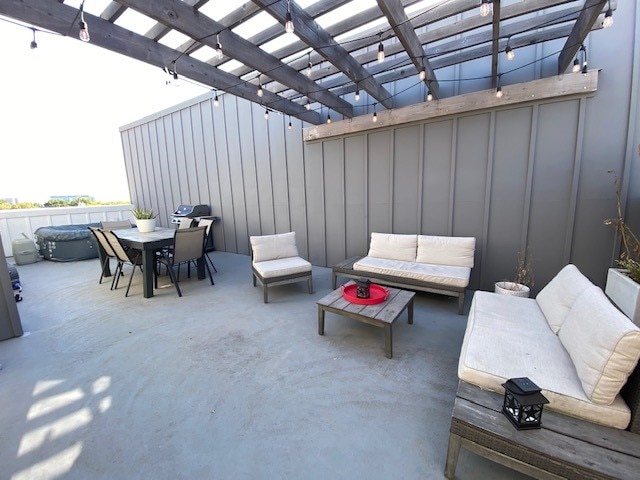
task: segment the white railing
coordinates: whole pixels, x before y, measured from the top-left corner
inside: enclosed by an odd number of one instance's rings
[[[11,257],[12,253],[12,241],[23,237],[23,233],[30,239],[35,240],[34,233],[39,227],[76,224],[84,224],[97,222],[129,219],[133,221],[132,209],[134,205],[128,204],[121,205],[93,206],[63,207],[57,207],[30,209],[0,210],[0,234],[5,254]]]

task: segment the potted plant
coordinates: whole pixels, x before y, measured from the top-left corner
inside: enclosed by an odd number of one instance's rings
[[[531,254],[527,255],[527,249],[524,251],[519,251],[517,254],[517,260],[516,273],[513,281],[503,281],[495,283],[495,293],[514,296],[524,297],[528,297],[530,293],[530,289],[534,286],[534,277],[532,265],[532,258]]]
[[[132,212],[139,232],[151,232],[155,230],[156,224],[156,219],[157,215],[155,215],[153,209],[138,208],[132,209]]]
[[[640,325],[640,241],[625,222],[622,213],[619,185],[617,176],[614,175],[614,179],[617,209],[615,218],[605,220],[604,223],[613,227],[621,243],[621,253],[616,262],[619,268],[612,268],[608,270],[605,292],[624,314],[628,316],[635,324]]]

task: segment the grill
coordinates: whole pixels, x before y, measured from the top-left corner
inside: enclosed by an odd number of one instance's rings
[[[214,222],[218,221],[218,217],[211,216],[211,210],[209,205],[180,205],[172,215],[170,219],[170,223],[178,225],[181,218],[192,218],[196,226],[197,226],[200,220],[204,218],[214,219]],[[211,251],[215,250],[213,233],[213,229],[212,227],[206,240],[205,249],[207,251]]]

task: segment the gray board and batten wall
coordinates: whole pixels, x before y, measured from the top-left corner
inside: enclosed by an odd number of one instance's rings
[[[477,237],[476,264],[472,274],[471,288],[493,289],[493,282],[513,277],[517,252],[526,245],[532,252],[537,291],[567,263],[574,263],[593,281],[602,287],[617,250],[613,231],[602,222],[616,213],[612,169],[622,177],[627,222],[640,229],[640,155],[635,151],[640,141],[640,18],[637,2],[621,2],[617,7],[615,28],[593,32],[588,38],[589,66],[600,69],[596,94],[575,95],[491,108],[306,142],[302,138],[303,123],[293,117],[293,128],[288,131],[289,118],[274,112],[266,122],[262,106],[228,95],[221,96],[220,107],[214,107],[211,94],[206,95],[120,128],[132,204],[155,208],[164,226],[178,204],[209,204],[222,221],[213,226],[218,250],[248,255],[248,236],[295,231],[300,253],[315,265],[328,266],[353,255],[366,254],[370,232],[415,233]],[[551,76],[558,56],[534,63],[502,79],[505,85]],[[439,78],[472,78],[479,68],[486,72],[488,59],[437,71]],[[517,50],[523,65],[561,48],[562,42]],[[451,96],[479,89],[461,82],[442,83],[442,94]],[[390,90],[399,92],[411,85],[414,78],[396,82]],[[418,87],[405,92],[408,104]],[[404,107],[401,94],[393,101]]]

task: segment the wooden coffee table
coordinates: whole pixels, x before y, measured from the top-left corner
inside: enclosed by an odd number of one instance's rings
[[[392,358],[392,324],[406,308],[408,312],[408,323],[413,325],[413,300],[416,293],[388,287],[389,293],[386,301],[373,305],[363,305],[349,302],[343,298],[340,287],[318,301],[318,335],[324,335],[324,316],[327,311],[345,316],[365,323],[384,328],[385,334],[385,353],[388,358]],[[349,281],[346,285],[353,283]]]

